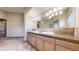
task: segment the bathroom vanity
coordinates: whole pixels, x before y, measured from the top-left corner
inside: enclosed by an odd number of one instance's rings
[[[45,32],[42,33],[30,32],[29,32],[28,31],[27,37],[27,41],[34,47],[38,50],[41,51],[79,51],[79,40],[75,39],[76,38],[72,35],[68,34],[60,34],[52,33],[54,34]],[[69,30],[70,30],[70,29],[69,28]]]
[[[27,34],[27,41],[34,47],[38,50],[43,51],[79,51],[79,29],[76,29],[75,26],[74,22],[75,18],[74,14],[75,14],[74,8],[65,8],[65,9],[61,11],[64,13],[56,15],[54,12],[54,16],[50,18],[49,16],[52,15],[48,12],[49,13],[50,15],[46,17],[45,13],[46,15],[47,12],[46,12],[42,15],[40,16],[42,17],[41,20],[42,21],[37,21],[37,25],[35,26],[37,26],[36,31],[29,31]],[[58,11],[59,12],[62,10]],[[40,29],[39,31],[37,30]],[[37,31],[39,32],[36,32]]]

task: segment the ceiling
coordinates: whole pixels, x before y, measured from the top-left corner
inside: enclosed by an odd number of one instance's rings
[[[31,17],[33,18],[37,16],[46,11],[50,9],[52,7],[32,7],[31,9],[27,14]]]
[[[9,12],[22,13],[27,12],[32,8],[30,7],[0,7],[0,9],[4,11]]]

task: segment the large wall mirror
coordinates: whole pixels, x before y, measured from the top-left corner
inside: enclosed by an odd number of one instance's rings
[[[55,28],[70,28],[74,27],[73,23],[74,25],[73,20],[73,8],[66,8],[62,11],[64,13],[60,14],[54,13],[54,16],[49,18],[45,18],[44,20],[44,18],[40,21],[37,22],[37,28],[42,29]],[[58,13],[62,12],[61,11],[62,10],[58,11]]]

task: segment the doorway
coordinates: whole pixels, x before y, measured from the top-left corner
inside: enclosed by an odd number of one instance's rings
[[[7,21],[4,19],[0,19],[0,37],[6,37],[6,29]]]

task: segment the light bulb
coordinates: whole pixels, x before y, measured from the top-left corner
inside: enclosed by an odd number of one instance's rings
[[[57,10],[57,8],[55,8],[54,7],[53,12],[56,12]]]
[[[54,14],[51,15],[54,16]]]
[[[59,11],[59,14],[62,14],[63,12],[64,11]]]
[[[52,13],[52,10],[50,10],[49,13]]]
[[[53,17],[51,16],[49,16],[49,19]]]

